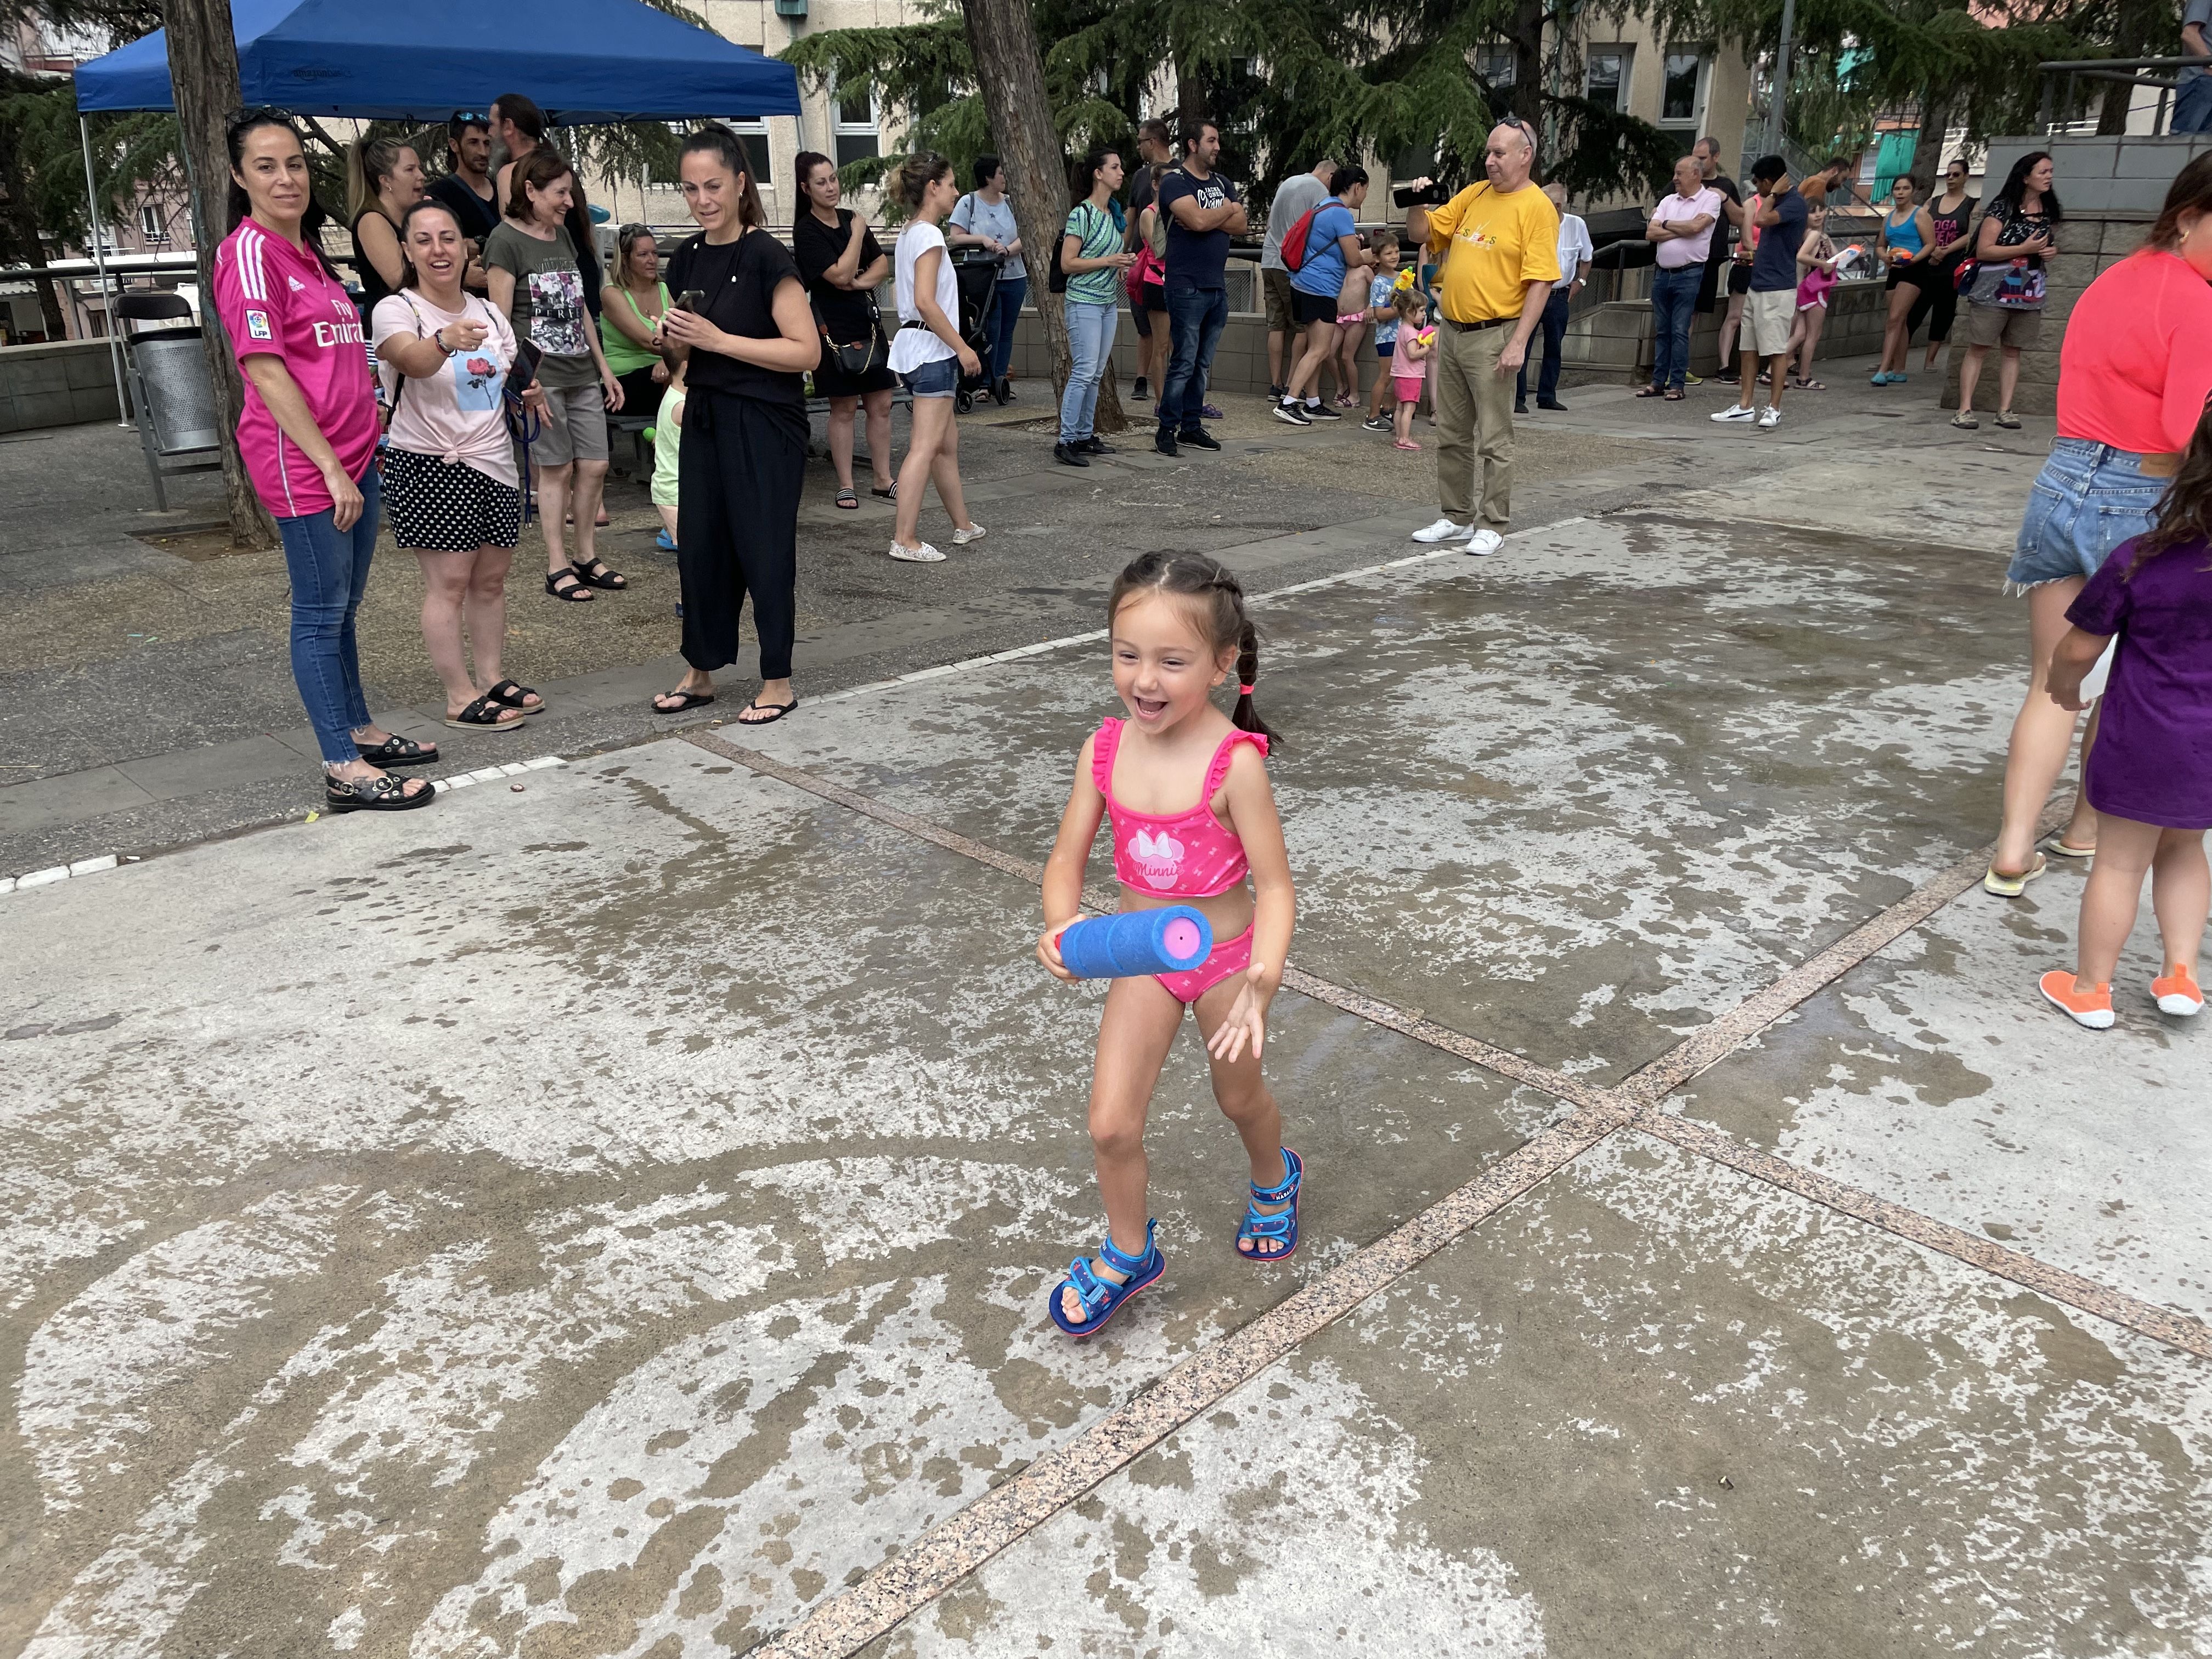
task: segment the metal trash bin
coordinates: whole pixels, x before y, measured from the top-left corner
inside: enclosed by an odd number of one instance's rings
[[[152,425],[155,452],[164,456],[217,447],[220,440],[213,386],[198,329],[153,331],[132,338],[130,350],[143,393],[143,415]]]

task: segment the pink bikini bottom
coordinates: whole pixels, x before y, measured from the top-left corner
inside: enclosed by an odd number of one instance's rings
[[[1250,926],[1231,940],[1217,944],[1206,960],[1193,969],[1155,976],[1182,1004],[1193,1005],[1217,983],[1245,971],[1250,964],[1253,931]]]

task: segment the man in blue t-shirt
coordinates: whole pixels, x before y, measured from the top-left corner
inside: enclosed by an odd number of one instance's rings
[[[1181,443],[1218,451],[1221,446],[1201,425],[1209,371],[1226,318],[1225,266],[1230,239],[1247,230],[1247,215],[1233,185],[1213,170],[1220,152],[1219,130],[1211,122],[1200,122],[1182,133],[1182,163],[1162,177],[1156,199],[1167,221],[1164,286],[1171,331],[1172,356],[1159,395],[1155,447],[1162,454],[1176,455]]]
[[[1338,324],[1340,295],[1351,270],[1373,264],[1375,255],[1360,243],[1356,215],[1367,196],[1370,178],[1362,167],[1348,167],[1337,168],[1329,181],[1330,197],[1315,210],[1305,241],[1301,267],[1291,276],[1293,319],[1304,329],[1304,341],[1285,392],[1273,410],[1276,418],[1290,425],[1308,426],[1316,420],[1342,417],[1319,396],[1320,371],[1339,349],[1341,338]]]
[[[1796,258],[1808,234],[1808,204],[1788,175],[1787,164],[1780,155],[1766,155],[1754,163],[1749,175],[1760,199],[1760,210],[1753,221],[1759,236],[1741,327],[1741,383],[1738,404],[1710,417],[1721,423],[1756,422],[1763,429],[1779,424],[1790,337],[1796,315],[1796,296],[1801,274]],[[1762,358],[1768,363],[1771,381],[1768,404],[1762,412],[1753,408],[1753,388]]]

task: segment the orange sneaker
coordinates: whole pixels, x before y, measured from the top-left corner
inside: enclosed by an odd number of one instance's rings
[[[2094,1030],[2111,1029],[2115,1021],[2110,984],[2100,984],[2090,993],[2075,992],[2074,973],[2057,969],[2042,975],[2039,985],[2044,997],[2081,1026]]]
[[[2153,979],[2151,988],[2152,994],[2161,1012],[2172,1016],[2189,1017],[2200,1012],[2204,1005],[2202,991],[2189,967],[2185,964],[2174,964],[2169,975]]]

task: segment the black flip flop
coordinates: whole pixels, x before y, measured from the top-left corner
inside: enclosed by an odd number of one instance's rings
[[[325,811],[335,814],[356,811],[392,811],[411,810],[428,805],[435,797],[435,789],[427,786],[416,793],[405,793],[404,781],[387,775],[367,779],[340,780],[326,776]]]
[[[655,713],[664,714],[681,714],[691,708],[713,703],[716,699],[716,694],[711,692],[703,694],[679,690],[662,694],[652,700],[650,706]],[[678,699],[676,708],[661,707],[662,699]]]
[[[871,494],[876,497],[895,501],[896,497],[896,480],[890,488],[871,487]]]
[[[799,705],[799,700],[794,697],[791,702],[782,705],[769,705],[762,703],[757,699],[748,704],[744,713],[759,713],[766,714],[767,718],[746,721],[741,715],[737,724],[742,726],[755,727],[774,723],[796,709]]]
[[[534,688],[523,687],[510,678],[500,680],[485,692],[485,696],[495,702],[508,708],[520,708],[526,716],[544,713],[546,705],[542,698],[533,705],[524,700],[538,695]]]
[[[849,487],[842,487],[837,490],[835,500],[835,505],[837,508],[846,510],[857,510],[860,505],[857,491]]]
[[[526,724],[526,719],[519,717],[511,720],[501,720],[501,714],[514,712],[511,705],[497,702],[487,694],[471,702],[458,714],[447,714],[445,723],[448,727],[468,730],[505,731],[517,730]]]
[[[381,769],[435,763],[441,757],[435,744],[425,744],[410,738],[392,736],[374,747],[364,747],[356,743],[361,759]]]

